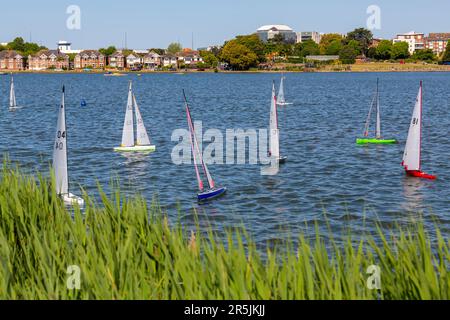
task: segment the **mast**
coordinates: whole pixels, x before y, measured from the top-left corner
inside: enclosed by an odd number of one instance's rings
[[[381,116],[380,112],[379,93],[379,80],[377,77],[376,99],[377,110],[377,114],[376,133],[376,137],[377,139],[381,139]]]
[[[57,125],[53,155],[53,168],[55,175],[56,190],[59,195],[69,193],[68,177],[67,164],[67,137],[66,128],[65,105],[65,88],[63,85],[62,92],[62,99],[61,104],[59,109]]]
[[[421,171],[421,157],[422,133],[422,118],[423,100],[423,82],[421,79],[420,84],[420,112],[419,110],[420,116],[420,120],[419,127],[420,125],[419,132],[419,171]]]
[[[70,186],[68,176],[68,142],[66,125],[66,121],[65,102],[65,88],[64,84],[62,89],[63,93],[62,101],[64,113],[63,122],[64,120],[65,141],[66,139],[65,157],[66,161],[65,165],[65,169],[67,188],[67,194],[70,194]]]

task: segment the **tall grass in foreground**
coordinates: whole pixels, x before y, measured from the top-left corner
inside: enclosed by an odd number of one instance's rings
[[[244,247],[244,236],[237,231],[229,232],[227,241],[218,240],[212,232],[206,236],[185,234],[181,226],[170,226],[157,206],[149,208],[142,198],[123,199],[118,192],[109,199],[102,193],[102,204],[95,205],[89,200],[83,214],[78,208],[69,213],[54,194],[46,179],[29,177],[4,165],[0,183],[0,299],[380,299],[450,299],[449,245],[436,228],[437,240],[433,246],[422,224],[395,232],[396,236],[386,236],[378,228],[379,245],[372,239],[354,243],[351,237],[342,247],[330,242],[328,249],[318,233],[315,242],[300,236],[297,247],[278,252],[268,249],[266,258],[262,259],[254,244]],[[366,268],[374,264],[381,268],[381,290],[368,290]],[[69,290],[66,285],[68,276],[67,267],[75,264],[81,268],[81,290]]]

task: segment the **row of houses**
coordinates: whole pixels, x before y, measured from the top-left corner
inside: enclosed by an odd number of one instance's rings
[[[120,70],[126,69],[137,70],[145,69],[154,70],[164,67],[194,66],[204,61],[197,51],[186,51],[176,55],[167,54],[161,55],[153,51],[146,53],[140,53],[132,52],[126,55],[123,51],[118,51],[110,56],[105,55],[96,50],[84,50],[75,55],[73,63],[70,60],[69,56],[59,50],[43,50],[25,59],[21,54],[13,50],[0,51],[0,69],[5,70],[29,70],[38,71],[52,69],[66,70],[71,69],[105,69],[107,67]]]
[[[418,50],[429,49],[433,51],[437,56],[441,55],[446,49],[447,44],[450,39],[450,33],[431,33],[427,36],[423,33],[417,33],[413,31],[407,33],[399,34],[393,40],[394,43],[400,42],[404,42],[408,43],[410,55],[411,54]]]

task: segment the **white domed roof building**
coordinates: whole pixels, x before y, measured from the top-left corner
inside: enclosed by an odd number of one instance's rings
[[[257,33],[263,42],[267,42],[272,39],[277,35],[281,35],[286,43],[296,43],[297,41],[297,35],[294,31],[293,29],[286,25],[266,25],[257,29]]]

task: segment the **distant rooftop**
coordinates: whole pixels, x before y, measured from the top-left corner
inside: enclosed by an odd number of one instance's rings
[[[414,31],[410,31],[410,32],[397,34],[400,35],[424,35],[424,33],[417,33]]]
[[[272,31],[270,30],[277,31],[293,31],[293,29],[286,25],[266,25],[261,27],[256,31]]]

